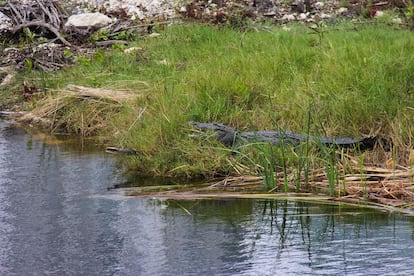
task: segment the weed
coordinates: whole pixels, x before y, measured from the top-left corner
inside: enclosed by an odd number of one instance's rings
[[[318,39],[317,44],[317,46],[322,46],[323,39],[326,31],[326,23],[322,20],[318,20],[320,21],[317,21],[313,24],[310,27],[310,31],[311,29],[313,33],[317,35]]]
[[[90,36],[91,41],[95,42],[100,41],[107,41],[109,39],[108,35],[110,34],[109,30],[99,30]]]
[[[268,144],[264,144],[266,145],[256,145],[256,147],[259,151],[260,161],[259,159],[259,164],[262,170],[261,169],[261,174],[263,177],[265,190],[269,191],[275,189],[277,184],[276,182],[275,169],[276,165],[275,163],[273,147]]]
[[[23,32],[24,36],[23,37],[23,41],[25,44],[29,44],[29,45],[33,44],[34,40],[36,36],[37,35],[33,32],[31,32],[29,28],[25,27],[24,29],[23,27]]]
[[[409,25],[412,27],[414,26],[414,6],[413,4],[409,4],[407,7],[405,14],[406,17]]]

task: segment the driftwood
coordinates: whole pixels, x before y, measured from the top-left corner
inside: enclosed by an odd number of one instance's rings
[[[268,143],[276,145],[286,144],[297,145],[303,142],[309,141],[317,143],[322,145],[329,146],[333,145],[345,148],[356,147],[363,149],[372,149],[374,146],[376,141],[376,137],[358,138],[347,138],[339,137],[333,138],[312,136],[304,134],[298,134],[288,131],[283,130],[267,131],[257,131],[241,132],[235,129],[225,125],[217,123],[201,123],[192,121],[188,123],[200,130],[212,130],[216,132],[217,138],[220,142],[229,147],[243,143],[255,143],[257,142]]]
[[[137,154],[137,151],[133,149],[129,148],[125,148],[111,147],[107,147],[106,150],[106,152],[110,153],[114,153],[127,154],[132,155]]]
[[[20,117],[26,114],[25,112],[9,111],[0,111],[0,117],[10,117],[15,118]]]

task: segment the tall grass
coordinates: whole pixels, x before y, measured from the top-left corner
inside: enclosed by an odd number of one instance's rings
[[[397,152],[404,152],[412,134],[414,114],[414,60],[413,56],[414,34],[408,31],[391,29],[387,27],[361,26],[345,29],[350,25],[326,27],[319,45],[315,48],[313,33],[303,26],[292,25],[289,32],[273,26],[271,32],[255,31],[241,33],[233,29],[190,24],[170,26],[164,30],[159,38],[139,38],[130,45],[143,48],[131,54],[126,54],[119,47],[109,52],[101,50],[93,57],[78,58],[78,66],[57,73],[45,79],[49,87],[62,87],[69,83],[96,87],[137,89],[137,93],[143,95],[111,117],[101,132],[112,143],[134,148],[142,154],[128,160],[128,166],[140,173],[165,175],[208,176],[235,173],[234,168],[228,160],[235,159],[228,152],[214,150],[214,146],[221,146],[213,139],[191,139],[187,136],[191,131],[187,124],[190,120],[207,122],[216,121],[244,130],[275,129],[275,126],[297,132],[333,136],[355,136],[377,134],[397,142],[394,146]],[[288,160],[287,147],[282,147],[282,165],[269,158],[268,174],[284,168],[288,174],[292,165],[296,166],[299,179],[301,171],[310,169],[311,151],[308,144],[300,155],[300,160]],[[139,80],[149,84],[149,89],[143,91],[136,85]],[[138,121],[137,114],[139,110],[146,110]],[[328,170],[335,174],[334,168],[329,163]],[[304,126],[312,115],[313,123]],[[267,152],[274,156],[278,150]],[[301,189],[298,182],[296,190]]]
[[[309,167],[310,155],[309,157],[310,151],[310,143],[309,139],[310,135],[311,119],[311,108],[309,105],[307,116],[305,128],[307,137],[306,141],[304,143],[305,145],[300,152],[299,159],[298,170],[296,180],[295,191],[298,192],[300,191],[302,182],[303,181],[306,187],[307,188],[308,188],[309,180]],[[301,178],[302,170],[304,173],[304,179],[302,180]]]

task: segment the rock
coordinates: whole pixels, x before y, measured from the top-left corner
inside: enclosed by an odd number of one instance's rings
[[[299,13],[298,20],[303,21],[307,20],[307,15],[305,13],[301,13],[300,15]]]
[[[0,12],[0,33],[5,32],[11,31],[13,27],[13,23],[11,19],[7,16],[4,13]]]
[[[375,13],[375,17],[383,17],[385,15],[383,11],[376,11]]]
[[[299,0],[285,1],[265,0],[261,1],[245,0],[231,0],[227,1],[205,0],[127,0],[67,0],[77,11],[83,13],[93,11],[103,11],[113,15],[126,15],[133,20],[137,19],[141,20],[162,20],[173,19],[180,15],[189,18],[193,18],[197,20],[210,20],[216,23],[221,23],[226,22],[227,15],[235,12],[244,14],[254,14],[256,18],[264,18],[262,17],[274,18],[278,21],[284,22],[293,21],[310,21],[312,17],[318,18],[331,18],[337,16],[341,16],[349,18],[353,18],[358,15],[355,13],[356,7],[354,3],[361,3],[361,1],[348,1],[326,0]],[[396,5],[390,3],[393,1],[373,1],[373,5],[377,7],[395,7]],[[340,6],[344,4],[348,4],[350,9]],[[30,1],[35,2],[35,0],[20,0],[23,1]],[[302,13],[306,14],[307,18],[306,20]]]
[[[322,19],[330,19],[332,16],[330,14],[322,13],[320,15],[321,20]]]
[[[161,36],[161,34],[159,33],[154,33],[156,32],[149,34],[148,37],[151,38],[157,38]]]
[[[123,9],[127,12],[127,14],[131,16],[131,20],[134,20],[138,18],[140,20],[142,20],[146,18],[146,16],[144,12],[143,12],[141,8],[133,6],[127,6]]]
[[[67,28],[79,28],[83,29],[88,28],[100,28],[108,25],[112,23],[113,21],[112,19],[105,15],[100,13],[82,13],[84,14],[79,14],[70,16],[65,24],[66,29]]]
[[[10,84],[14,83],[15,77],[15,73],[12,67],[8,66],[6,67],[0,67],[0,88],[3,88],[10,85]]]
[[[324,3],[322,2],[316,2],[314,5],[315,9],[320,10],[324,7]]]
[[[283,21],[287,21],[287,22],[296,20],[296,18],[294,14],[286,14],[281,18]]]
[[[402,19],[397,17],[395,18],[393,18],[392,21],[393,23],[398,24],[402,24]]]
[[[76,0],[71,0],[75,5],[79,6],[79,2],[84,2],[84,6],[88,11],[97,10],[105,10],[110,13],[124,12],[133,20],[137,19],[142,20],[146,18],[152,18],[157,17],[170,18],[176,15],[175,5],[181,3],[176,1],[162,0],[82,0],[84,1]]]
[[[342,7],[341,7],[337,10],[337,14],[342,15],[346,15],[348,12],[348,8]]]
[[[128,54],[142,51],[144,49],[140,47],[131,47],[126,49],[125,48],[124,53]]]
[[[300,21],[302,22],[311,21],[313,17],[320,19],[321,17],[326,19],[338,16],[350,18],[357,16],[354,2],[360,3],[362,1],[355,1],[350,4],[346,1],[328,0],[299,0],[285,1],[265,0],[261,1],[245,0],[232,0],[226,1],[204,0],[126,0],[68,0],[80,11],[104,11],[114,16],[117,14],[127,15],[132,20],[138,19],[141,21],[146,20],[155,20],[159,21],[164,20],[173,19],[179,16],[205,21],[209,20],[215,23],[222,23],[226,22],[227,16],[235,11],[244,15],[249,14],[254,14],[254,18],[274,18],[280,22]],[[389,2],[383,1],[384,2],[373,1],[373,5],[382,7]],[[348,4],[350,9],[340,6],[344,4]],[[388,4],[386,8],[396,6],[393,4]]]
[[[10,73],[6,75],[2,80],[0,84],[0,88],[3,88],[10,85],[14,83],[15,79],[15,74],[11,73]]]

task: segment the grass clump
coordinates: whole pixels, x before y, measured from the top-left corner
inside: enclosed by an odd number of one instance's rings
[[[305,26],[292,25],[289,32],[277,27],[240,32],[231,28],[220,28],[195,24],[173,25],[165,29],[158,38],[137,38],[133,45],[137,50],[126,54],[121,47],[108,51],[98,51],[93,58],[78,58],[78,66],[49,75],[44,79],[49,88],[61,89],[69,84],[110,89],[128,89],[140,95],[106,118],[99,129],[99,134],[118,146],[135,148],[140,154],[127,159],[128,167],[142,174],[205,177],[241,173],[240,168],[252,168],[252,162],[266,163],[262,171],[269,175],[285,170],[299,175],[312,167],[312,161],[317,167],[326,164],[311,156],[317,155],[317,150],[302,148],[300,157],[295,149],[263,149],[263,154],[256,153],[256,158],[251,147],[246,147],[241,155],[233,155],[213,138],[191,139],[188,135],[191,131],[187,121],[220,122],[242,130],[284,129],[313,135],[344,136],[378,135],[391,141],[399,163],[407,163],[413,133],[414,79],[414,64],[413,53],[414,37],[411,32],[384,26],[352,26],[348,23],[333,27],[325,26],[322,38]],[[373,163],[384,163],[388,156],[386,152],[367,154],[366,159]],[[278,184],[269,178],[269,189]],[[142,81],[149,85],[143,90]],[[326,168],[335,169],[329,162]]]

